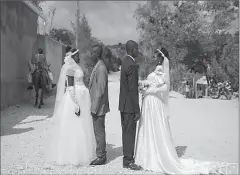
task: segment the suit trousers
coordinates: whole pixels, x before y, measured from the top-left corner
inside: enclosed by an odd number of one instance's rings
[[[129,163],[134,163],[134,157],[133,159],[134,153],[135,142],[136,132],[136,123],[134,120],[135,114],[133,113],[127,113],[121,112],[121,117],[122,131],[122,135],[123,153],[123,164],[126,165],[131,164]]]
[[[102,158],[102,157],[106,156],[106,141],[105,124],[105,115],[101,116],[94,116],[93,118],[93,122],[94,130],[96,141],[96,153],[98,158]]]

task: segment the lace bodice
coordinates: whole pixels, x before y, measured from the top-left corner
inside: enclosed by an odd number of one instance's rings
[[[83,81],[83,77],[84,75],[82,71],[83,70],[77,70],[75,73],[74,79],[75,83],[74,81],[75,85],[84,85]]]
[[[67,72],[67,76],[74,76],[74,86],[69,86],[68,82],[68,78],[66,78],[66,92],[68,92],[72,98],[72,99],[76,105],[78,111],[80,107],[80,105],[81,99],[79,98],[83,92],[87,89],[83,82],[83,75],[84,75],[81,69],[76,69],[78,70],[70,70]]]
[[[74,78],[74,85],[83,85],[84,84],[83,81],[83,77],[84,75],[82,70],[81,69],[73,70],[69,69],[67,72],[67,76],[73,76]],[[67,85],[68,87],[68,83],[67,81]]]

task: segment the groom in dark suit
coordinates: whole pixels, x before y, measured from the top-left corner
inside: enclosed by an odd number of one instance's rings
[[[119,110],[121,113],[122,135],[123,149],[123,167],[134,170],[140,170],[141,167],[134,164],[134,157],[133,159],[134,153],[135,142],[136,128],[136,123],[140,117],[139,97],[138,86],[138,66],[135,59],[139,56],[138,44],[134,41],[130,40],[126,43],[127,56],[122,60],[121,72],[120,83]]]
[[[105,115],[110,111],[109,107],[108,88],[108,72],[106,67],[102,59],[102,57],[103,49],[101,45],[93,45],[91,51],[91,58],[95,65],[90,78],[89,87],[90,94],[91,100],[91,113],[93,120],[94,131],[97,145],[96,149],[97,159],[96,159],[90,164],[93,165],[101,165],[105,164],[107,159],[106,156],[106,146],[105,125]]]

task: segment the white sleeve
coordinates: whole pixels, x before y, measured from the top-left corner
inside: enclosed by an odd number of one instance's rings
[[[69,93],[71,97],[77,108],[79,108],[79,106],[76,95],[75,91],[75,87],[74,86],[70,86],[65,89],[69,92]]]

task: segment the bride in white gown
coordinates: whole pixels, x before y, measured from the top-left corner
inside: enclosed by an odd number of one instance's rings
[[[170,129],[168,116],[169,118],[168,98],[170,81],[169,80],[169,62],[161,50],[157,49],[155,57],[155,65],[151,66],[153,67],[152,73],[149,74],[146,81],[141,82],[142,85],[150,85],[144,93],[144,97],[142,105],[142,115],[139,124],[137,134],[136,146],[135,153],[135,163],[141,165],[143,169],[160,173],[169,174],[202,174],[217,173],[225,163],[209,162],[203,162],[191,159],[180,159],[177,154],[174,144]],[[163,66],[156,66],[156,63]],[[163,68],[163,72],[160,72],[161,68]]]
[[[96,157],[95,153],[96,147],[92,118],[90,114],[90,107],[91,105],[89,92],[83,82],[83,72],[80,66],[75,62],[79,62],[78,50],[75,50],[75,52],[65,57],[65,63],[62,67],[59,79],[57,88],[57,92],[54,111],[53,118],[54,127],[52,133],[51,131],[52,136],[50,138],[50,147],[47,151],[47,157],[48,161],[53,162],[59,165],[65,165],[69,164],[77,166],[77,165],[81,165],[81,166],[90,164]]]

